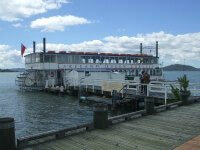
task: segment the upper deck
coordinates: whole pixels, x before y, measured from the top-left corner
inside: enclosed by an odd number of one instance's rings
[[[98,67],[105,68],[109,68],[111,64],[113,69],[114,68],[153,68],[158,67],[158,57],[152,56],[153,55],[141,54],[123,54],[105,53],[85,52],[69,52],[61,51],[57,53],[53,51],[49,51],[46,53],[32,53],[25,56],[25,59],[26,69],[44,69],[48,66],[47,65],[51,64],[51,69],[56,69],[55,65],[59,66],[64,69],[73,68],[86,68],[90,67],[95,68],[91,65],[101,65]],[[85,65],[89,65],[90,66],[85,66]]]
[[[158,62],[158,58],[151,55],[143,54],[121,54],[105,53],[85,52],[69,52],[61,51],[58,53],[53,52],[55,51],[49,51],[46,53],[32,53],[25,56],[25,62],[26,64],[37,63],[49,63],[68,64],[75,64],[94,63],[96,64],[101,63],[109,63],[130,64],[157,64]]]

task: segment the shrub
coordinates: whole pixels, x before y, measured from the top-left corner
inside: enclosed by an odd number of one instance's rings
[[[186,75],[185,75],[182,77],[178,78],[179,86],[180,84],[180,89],[176,88],[171,85],[170,84],[172,93],[177,100],[180,100],[184,102],[182,103],[187,103],[188,98],[190,95],[190,91],[188,89],[189,84],[189,80],[188,80]]]

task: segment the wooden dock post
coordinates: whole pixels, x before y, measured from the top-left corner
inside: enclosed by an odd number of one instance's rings
[[[14,118],[0,118],[0,149],[5,150],[14,150],[16,149],[15,138],[15,129]]]
[[[93,108],[93,118],[94,128],[99,129],[103,129],[108,128],[108,108],[106,104],[95,104]]]
[[[145,103],[146,113],[149,115],[151,115],[155,113],[154,104],[154,98],[152,97],[145,97]]]
[[[116,106],[116,103],[118,99],[118,94],[117,90],[113,90],[112,93],[112,109],[114,110]]]

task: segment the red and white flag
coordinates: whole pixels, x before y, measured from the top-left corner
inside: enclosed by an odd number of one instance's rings
[[[26,49],[26,48],[22,43],[21,46],[21,55],[22,57],[24,53]]]

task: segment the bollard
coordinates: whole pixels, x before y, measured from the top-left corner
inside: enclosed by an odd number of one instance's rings
[[[93,118],[94,128],[99,129],[104,129],[108,127],[108,109],[107,105],[103,104],[95,104],[93,108]]]
[[[14,118],[0,118],[0,149],[5,150],[15,150],[16,146],[15,145],[15,131]]]
[[[154,98],[152,97],[145,97],[145,101],[146,113],[149,115],[151,115],[155,113],[154,104]]]

